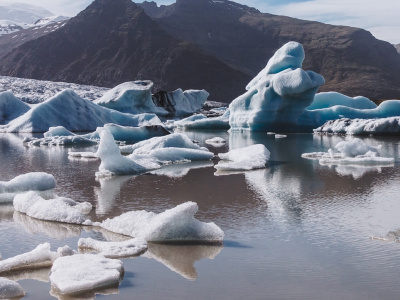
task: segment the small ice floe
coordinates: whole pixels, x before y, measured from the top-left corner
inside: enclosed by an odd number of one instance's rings
[[[256,144],[248,147],[232,150],[227,153],[219,153],[218,156],[223,160],[227,160],[232,162],[220,162],[214,167],[219,171],[247,170],[266,168],[266,164],[270,157],[270,153],[268,149],[264,145],[260,144]]]
[[[179,164],[174,164],[166,165],[159,169],[155,170],[149,172],[150,174],[162,176],[166,176],[170,178],[181,178],[185,176],[189,173],[190,170],[203,168],[212,167],[214,166],[213,162],[208,160],[209,161],[200,161],[190,162]]]
[[[287,137],[287,135],[277,134],[275,134],[275,137],[276,139],[285,138]]]
[[[51,272],[50,279],[53,289],[58,293],[64,295],[72,295],[109,287],[118,286],[124,271],[122,262],[119,260],[105,258],[104,256],[97,254],[76,254],[76,255],[58,258],[54,263]]]
[[[78,246],[80,250],[94,250],[98,252],[107,258],[120,258],[133,256],[137,256],[141,254],[147,250],[147,243],[145,240],[138,238],[131,239],[126,241],[118,242],[97,241],[91,238],[81,238],[78,242]]]
[[[229,120],[230,112],[228,109],[223,115],[216,117],[211,117],[209,118],[202,114],[194,115],[184,119],[174,122],[174,127],[179,128],[185,130],[227,130],[230,128],[229,124]]]
[[[56,181],[53,175],[47,173],[41,172],[34,172],[20,175],[7,182],[0,181],[0,202],[12,202],[13,197],[17,194],[22,192],[33,191],[43,192],[50,191],[47,193],[42,193],[46,196],[53,194],[52,190],[56,187]]]
[[[371,236],[370,239],[375,240],[377,240],[387,242],[393,242],[400,243],[400,229],[399,229],[395,231],[389,231],[384,237],[376,236]]]
[[[23,142],[24,146],[30,147],[41,146],[87,146],[96,145],[97,141],[85,138],[85,137],[84,137],[76,135],[72,136],[62,136],[58,137],[38,138],[24,138]]]
[[[215,138],[207,139],[205,142],[205,143],[210,145],[214,147],[221,147],[225,145],[226,144],[226,140],[220,137],[213,137]]]
[[[59,257],[68,256],[75,254],[75,253],[70,247],[66,246],[58,248],[57,253],[50,250],[50,243],[45,243],[39,245],[33,250],[29,252],[10,258],[0,261],[0,273],[8,272],[16,270],[27,269],[40,268],[52,266],[53,262]]]
[[[91,225],[91,222],[86,215],[92,210],[92,205],[87,202],[79,203],[71,199],[61,197],[48,200],[43,199],[40,195],[32,191],[24,194],[18,194],[14,199],[13,204],[16,211],[23,213],[31,217],[42,220],[66,223],[87,225]]]
[[[89,152],[91,151],[83,152],[76,152],[70,151],[69,153],[68,151],[68,156],[74,158],[92,159],[98,159],[98,158],[95,152]]]
[[[134,237],[141,238],[148,242],[201,242],[209,243],[222,242],[224,237],[224,232],[218,226],[213,223],[205,223],[193,218],[198,209],[198,205],[193,202],[187,202],[158,214],[151,212],[143,211],[133,211],[125,213],[112,219],[108,219],[100,223],[95,224],[113,232]]]
[[[21,298],[26,294],[22,287],[16,282],[10,280],[5,278],[0,277],[0,299]]]

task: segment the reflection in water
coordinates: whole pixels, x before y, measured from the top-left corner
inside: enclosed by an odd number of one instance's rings
[[[173,271],[179,274],[189,280],[195,280],[197,277],[197,273],[194,264],[197,261],[206,258],[213,259],[220,253],[223,248],[221,245],[172,245],[149,243],[148,246],[148,250],[143,256],[148,258],[152,258],[160,262]]]
[[[16,210],[13,215],[14,222],[22,225],[25,230],[29,233],[34,234],[39,233],[43,233],[47,235],[52,238],[59,240],[63,240],[70,237],[80,236],[83,226],[69,224],[57,222],[52,222],[39,220],[18,212]]]
[[[49,282],[50,267],[46,268],[34,269],[21,270],[19,270],[12,272],[7,273],[3,273],[2,276],[8,278],[9,280],[18,281],[28,279],[35,280],[43,282]]]
[[[151,174],[158,175],[166,176],[172,178],[181,178],[188,174],[189,171],[193,169],[197,169],[209,167],[213,167],[214,165],[212,161],[194,161],[194,162],[166,165],[159,169],[150,172]]]
[[[1,221],[12,220],[13,218],[14,209],[13,205],[0,205],[0,219]]]
[[[377,165],[371,166],[349,165],[337,165],[335,169],[337,173],[341,176],[351,176],[356,180],[360,179],[361,178],[368,173],[372,173],[375,172],[380,173],[382,172],[382,168],[387,167],[394,167],[390,165],[386,165],[378,166]],[[327,166],[331,167],[333,166],[329,165]]]
[[[97,179],[100,183],[100,187],[94,187],[95,194],[97,198],[96,213],[98,215],[103,215],[111,211],[115,205],[117,196],[119,195],[122,186],[131,179],[134,180],[137,176],[115,176],[117,177],[101,178]]]

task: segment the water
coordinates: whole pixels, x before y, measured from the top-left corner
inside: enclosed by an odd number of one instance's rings
[[[68,158],[68,151],[90,151],[94,148],[72,148],[50,147],[26,148],[22,146],[22,135],[0,134],[0,180],[8,180],[22,173],[41,171],[53,174],[57,180],[57,194],[79,201],[89,201],[95,207],[91,214],[91,220],[103,220],[131,210],[143,209],[159,212],[187,201],[196,201],[199,205],[198,220],[217,223],[226,233],[224,246],[183,246],[150,244],[148,252],[141,257],[124,259],[125,274],[119,289],[102,291],[96,298],[119,299],[257,299],[398,299],[400,289],[398,282],[400,271],[397,267],[400,260],[400,244],[393,241],[386,242],[370,239],[371,236],[383,236],[400,228],[398,213],[400,209],[399,158],[400,138],[365,138],[366,142],[373,145],[382,144],[382,156],[395,157],[395,167],[351,168],[320,166],[318,162],[301,158],[301,154],[307,152],[326,151],[345,138],[296,134],[278,140],[264,134],[213,132],[208,133],[188,132],[189,137],[203,145],[207,138],[221,136],[229,141],[228,145],[220,149],[209,147],[215,153],[259,143],[264,143],[271,152],[271,161],[267,169],[228,175],[215,174],[212,162],[196,163],[170,167],[161,175],[124,176],[96,181],[94,176],[100,161]],[[11,205],[0,205],[0,249],[3,259],[29,251],[44,242],[50,242],[53,250],[66,244],[76,249],[79,237],[89,237],[105,240],[118,240],[122,237],[86,227],[39,221],[13,211]],[[11,279],[18,280],[27,293],[26,299],[54,299],[48,279],[48,269],[11,275]]]

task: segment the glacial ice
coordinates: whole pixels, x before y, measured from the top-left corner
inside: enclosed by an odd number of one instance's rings
[[[28,111],[30,110],[30,108],[27,104],[16,98],[12,92],[8,91],[4,92],[0,92],[0,125],[8,124],[11,121],[22,115]]]
[[[318,87],[324,83],[323,77],[316,73],[302,70],[301,66],[304,59],[304,50],[301,44],[294,42],[289,42],[280,48],[269,61],[266,67],[250,82],[246,88],[248,91],[234,100],[229,106],[230,114],[229,123],[232,130],[248,129],[254,131],[290,131],[297,130],[299,117],[303,112],[312,102]]]
[[[98,252],[102,255],[107,258],[121,258],[140,255],[142,253],[147,250],[147,242],[142,239],[138,238],[131,239],[126,241],[118,242],[114,242],[98,241],[91,238],[81,238],[78,242],[78,246],[80,250],[94,250]]]
[[[137,114],[146,113],[153,113],[160,116],[170,116],[168,117],[187,115],[195,112],[199,110],[210,94],[204,90],[199,91],[195,90],[182,91],[181,89],[171,92],[160,92],[152,96],[151,91],[153,87],[153,82],[146,80],[141,81],[125,82],[115,87],[107,92],[99,99],[94,101],[96,104],[125,113]]]
[[[53,175],[42,172],[34,172],[17,176],[8,182],[0,181],[0,202],[12,202],[13,197],[17,194],[23,192],[32,191],[36,191],[40,192],[49,191],[56,187],[56,181]],[[48,193],[52,195],[52,192]]]
[[[207,117],[201,114],[191,116],[187,118],[174,122],[174,127],[185,130],[227,130],[230,128],[229,121],[230,111],[226,110],[224,114],[220,116],[216,117],[207,118]]]
[[[369,99],[365,97],[359,96],[353,98],[336,92],[322,92],[316,94],[313,101],[310,106],[305,109],[309,110],[322,109],[340,105],[357,109],[373,109],[377,107],[375,103]]]
[[[136,143],[142,141],[147,140],[154,137],[169,135],[171,133],[162,126],[160,125],[154,125],[135,127],[126,126],[122,126],[115,124],[105,124],[104,126],[113,136],[115,140],[128,142],[129,143]]]
[[[227,160],[231,162],[220,162],[214,167],[219,171],[250,170],[264,168],[266,167],[266,164],[270,157],[270,153],[268,149],[264,145],[260,144],[256,144],[245,148],[241,148],[229,151],[228,153],[219,153],[218,156],[223,160]]]
[[[92,210],[92,206],[89,202],[78,203],[71,199],[60,197],[48,200],[43,199],[40,195],[33,191],[23,194],[18,194],[14,199],[13,204],[16,211],[23,213],[31,217],[42,220],[52,221],[66,223],[76,224],[91,225],[91,222],[86,215]]]
[[[143,239],[148,242],[222,242],[224,235],[223,231],[219,227],[213,223],[204,223],[194,218],[194,214],[197,212],[198,208],[197,204],[193,202],[187,202],[158,214],[152,212],[142,211],[133,211],[125,213],[117,217],[103,221],[102,223],[96,224],[110,231],[125,235]]]
[[[144,114],[136,115],[126,114],[99,106],[87,100],[81,98],[71,90],[65,90],[44,102],[39,104],[23,115],[15,119],[8,124],[0,126],[0,132],[44,132],[48,131],[50,127],[61,126],[65,127],[67,130],[76,132],[83,131],[94,131],[98,127],[103,126],[108,123],[113,123],[125,126],[132,126],[153,125],[162,124],[157,116],[153,114]]]
[[[51,266],[55,260],[59,257],[73,255],[74,253],[72,249],[67,246],[62,247],[58,248],[57,253],[50,250],[50,243],[45,243],[39,245],[33,250],[29,252],[22,254],[0,261],[0,273],[2,273],[22,269],[39,268]]]
[[[16,282],[10,280],[5,278],[0,277],[0,299],[20,298],[24,296],[26,294],[22,287]]]
[[[205,143],[210,145],[214,147],[221,147],[225,145],[226,144],[226,140],[220,137],[213,137],[215,138],[207,139],[205,142]]]
[[[102,288],[118,285],[121,279],[124,270],[122,262],[120,260],[104,258],[104,256],[97,254],[76,254],[76,255],[58,258],[54,263],[51,271],[50,280],[53,287],[56,291],[63,295],[70,294],[77,294]]]

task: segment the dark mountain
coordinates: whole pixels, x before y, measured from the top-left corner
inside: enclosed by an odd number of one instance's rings
[[[352,96],[363,95],[375,100],[382,99],[400,98],[400,57],[393,46],[386,42],[375,39],[369,32],[361,29],[343,26],[334,26],[321,23],[262,13],[255,9],[226,0],[178,0],[175,4],[159,7],[153,2],[145,2],[140,5],[163,29],[176,38],[196,44],[209,53],[233,67],[253,76],[261,70],[275,51],[285,43],[292,40],[302,43],[305,49],[306,57],[303,68],[315,71],[324,76],[326,83],[320,90],[325,91],[333,90]]]
[[[162,29],[139,7],[129,0],[95,0],[90,6],[75,17],[71,19],[61,28],[44,36],[27,42],[19,46],[3,57],[0,62],[0,74],[11,76],[58,81],[62,81],[110,87],[126,81],[141,79],[151,79],[155,84],[155,91],[162,90],[172,90],[177,88],[190,89],[205,89],[211,93],[210,99],[225,101],[229,101],[243,92],[245,86],[251,78],[239,71],[235,70],[191,43],[173,38]]]

